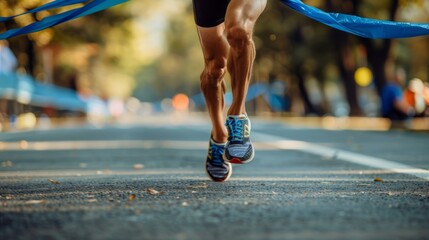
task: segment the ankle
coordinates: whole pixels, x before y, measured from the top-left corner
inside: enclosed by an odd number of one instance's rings
[[[236,104],[232,104],[228,110],[227,113],[228,117],[230,115],[237,116],[242,115],[246,115],[247,117],[247,114],[245,108],[240,106]]]
[[[212,133],[211,139],[215,144],[219,144],[219,145],[223,144],[227,142],[227,134],[225,133],[218,135],[214,133]]]

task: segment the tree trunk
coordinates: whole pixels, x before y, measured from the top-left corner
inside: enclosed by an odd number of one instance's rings
[[[301,97],[304,104],[304,110],[306,115],[310,114],[314,114],[318,116],[323,116],[324,112],[320,107],[315,105],[310,99],[309,94],[306,88],[305,83],[305,79],[301,73],[296,73],[296,76],[298,80],[298,87],[300,94]]]
[[[374,79],[377,89],[378,93],[380,94],[382,90],[386,83],[385,65],[389,57],[389,53],[392,45],[392,39],[373,40],[365,38],[360,38],[361,43],[366,47],[368,55],[368,62],[373,71]],[[399,0],[393,0],[389,10],[389,20],[394,20],[397,10],[399,6]]]
[[[344,44],[346,42],[338,43],[337,41],[337,46],[339,46],[338,57],[338,65],[341,76],[343,81],[345,92],[346,98],[350,108],[349,116],[361,116],[362,112],[361,108],[358,102],[357,89],[356,84],[354,78],[354,72],[356,68],[356,64],[352,58],[351,50]],[[347,39],[347,36],[344,36],[343,39]],[[335,39],[341,39],[340,37]]]
[[[337,58],[337,62],[341,77],[343,81],[346,95],[346,98],[350,108],[349,116],[361,116],[362,112],[361,108],[358,102],[357,93],[357,88],[354,79],[354,72],[356,69],[356,65],[354,57],[350,48],[354,45],[352,38],[349,34],[333,29],[331,32],[333,41],[338,50],[336,51]],[[349,2],[350,9],[346,9],[346,12],[352,14],[356,14],[359,2],[355,0]],[[338,6],[334,6],[331,0],[327,1],[327,6],[329,10],[334,11],[344,12],[344,10],[339,10]]]

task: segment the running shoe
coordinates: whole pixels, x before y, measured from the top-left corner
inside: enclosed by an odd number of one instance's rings
[[[251,124],[250,121],[246,115],[241,115],[239,116],[228,116],[226,121],[226,125],[228,130],[228,141],[225,147],[223,158],[226,162],[238,164],[242,164],[247,163],[253,160],[254,154],[254,149],[250,139]]]
[[[210,138],[208,153],[206,160],[206,171],[209,177],[214,181],[218,182],[222,182],[227,181],[230,177],[232,173],[232,167],[230,163],[224,162],[222,156],[224,152],[225,148],[225,143],[221,144],[216,143],[211,139]]]

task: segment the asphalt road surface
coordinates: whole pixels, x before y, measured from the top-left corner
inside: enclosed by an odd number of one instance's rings
[[[210,129],[207,119],[188,119],[176,116],[171,118],[155,118],[136,124],[113,124],[102,126],[89,125],[46,130],[0,133],[0,239],[253,239],[429,239],[429,134],[400,131],[381,132],[351,131],[331,131],[290,126],[281,122],[256,119],[252,121],[252,138],[257,150],[254,161],[246,165],[234,165],[233,177],[226,183],[212,183],[205,174],[204,165]]]

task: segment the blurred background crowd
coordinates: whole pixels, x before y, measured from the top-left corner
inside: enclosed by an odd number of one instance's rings
[[[114,119],[130,115],[140,117],[158,113],[176,111],[205,111],[204,102],[199,86],[199,77],[204,63],[194,23],[191,0],[159,0],[155,1],[134,1],[35,33],[0,41],[0,129],[27,128],[57,118]],[[419,37],[407,39],[367,39],[337,31],[291,11],[278,1],[269,1],[269,5],[256,26],[254,39],[257,51],[252,81],[247,100],[249,114],[255,115],[259,114],[289,116],[336,117],[340,118],[355,117],[382,118],[400,122],[429,117],[429,37]],[[323,1],[309,0],[305,3],[330,12],[341,12],[365,17],[398,21],[429,22],[429,0],[329,0]],[[9,16],[21,13],[47,2],[47,0],[21,0],[17,1],[0,1],[0,16]],[[0,32],[25,25],[68,8],[24,15],[9,21],[0,23]],[[226,103],[233,97],[227,92]]]

